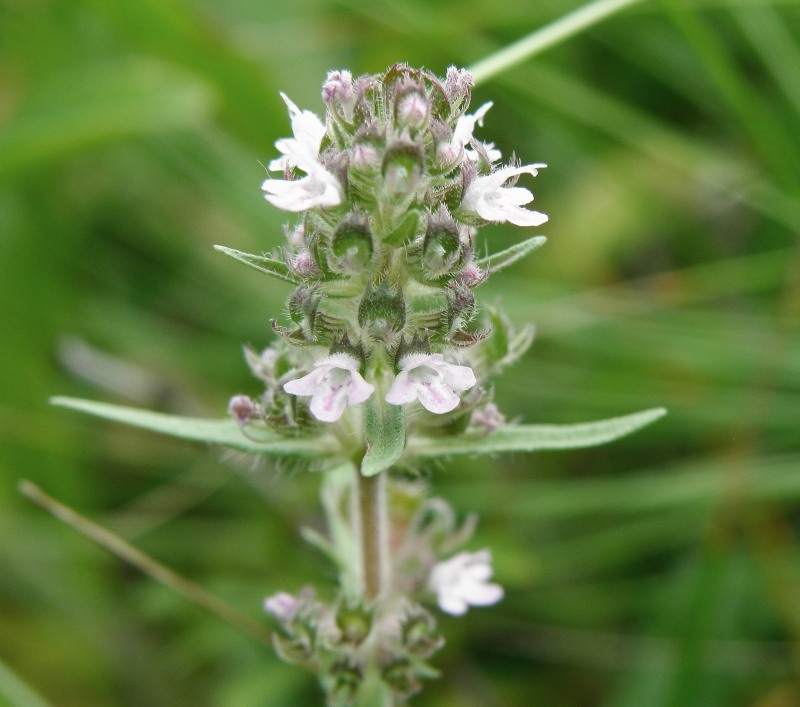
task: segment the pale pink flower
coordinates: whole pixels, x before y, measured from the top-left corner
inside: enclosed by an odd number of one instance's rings
[[[438,606],[447,613],[458,616],[465,614],[469,606],[488,606],[496,603],[502,599],[504,592],[500,585],[487,582],[492,577],[491,556],[489,550],[483,550],[474,553],[463,552],[434,566],[429,577],[429,587],[436,593]]]
[[[316,419],[326,422],[334,422],[340,418],[348,404],[356,405],[368,399],[374,390],[374,386],[366,382],[359,372],[359,362],[355,357],[345,353],[337,353],[316,362],[313,371],[304,377],[286,383],[282,388],[288,393],[300,396],[311,396],[310,410]]]
[[[459,405],[460,400],[455,391],[467,390],[476,384],[476,378],[471,368],[445,362],[442,354],[424,354],[420,353],[407,355],[400,360],[400,370],[385,397],[388,403],[396,405],[406,404],[418,399],[423,406],[431,412],[441,414],[449,412]]]
[[[296,613],[299,606],[298,600],[293,596],[285,592],[280,592],[264,599],[264,610],[272,615],[281,622],[287,622],[291,620]]]
[[[494,222],[503,222],[507,221],[519,226],[538,226],[549,220],[546,215],[536,211],[530,211],[521,207],[533,200],[533,194],[527,189],[515,186],[509,187],[502,186],[511,178],[526,173],[534,176],[538,173],[538,169],[547,166],[543,164],[533,164],[531,165],[502,167],[488,175],[477,177],[470,183],[465,191],[461,206],[463,210],[476,213],[486,220]]]

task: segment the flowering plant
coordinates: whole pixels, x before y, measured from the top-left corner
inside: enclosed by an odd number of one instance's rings
[[[469,72],[451,67],[444,78],[400,64],[381,74],[353,78],[348,71],[331,71],[322,87],[325,121],[282,96],[290,115],[293,136],[276,142],[280,156],[268,163],[273,175],[261,185],[269,203],[297,216],[287,227],[283,251],[259,256],[217,245],[218,250],[290,286],[287,325],[272,321],[277,340],[261,352],[245,350],[246,361],[265,389],[256,396],[239,394],[230,399],[228,419],[215,421],[188,419],[86,401],[58,399],[59,404],[180,437],[216,443],[260,455],[299,461],[324,474],[320,493],[331,531],[329,538],[305,529],[305,537],[328,556],[338,569],[340,585],[332,601],[307,588],[294,595],[281,590],[265,599],[264,608],[275,620],[274,644],[282,657],[316,672],[330,704],[389,704],[418,692],[422,680],[437,674],[428,661],[443,642],[428,606],[434,603],[447,614],[462,615],[472,606],[489,606],[503,598],[502,586],[493,582],[490,550],[459,551],[469,540],[475,522],[456,523],[454,510],[442,499],[428,497],[425,483],[408,479],[429,460],[450,455],[574,448],[607,442],[648,424],[664,413],[660,408],[600,422],[560,425],[508,425],[492,399],[491,378],[523,355],[533,340],[532,328],[515,329],[498,309],[479,310],[474,291],[491,275],[538,248],[546,239],[537,235],[501,252],[479,258],[478,228],[489,222],[508,222],[523,227],[541,226],[548,217],[527,207],[534,195],[517,180],[537,175],[543,164],[502,163],[499,150],[475,135],[492,103],[468,114],[473,81]],[[390,529],[388,509],[394,504],[405,508],[401,524]]]

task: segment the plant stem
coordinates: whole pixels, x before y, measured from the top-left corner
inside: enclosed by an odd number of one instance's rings
[[[272,645],[270,633],[258,622],[243,614],[219,598],[155,560],[110,531],[98,525],[47,494],[29,480],[21,480],[18,485],[19,491],[39,506],[104,548],[199,606],[207,610],[266,645]]]
[[[386,472],[367,477],[356,470],[356,484],[358,523],[357,531],[360,535],[363,587],[364,597],[367,602],[372,601],[379,597],[384,587],[386,575],[387,559],[386,497],[385,480]]]

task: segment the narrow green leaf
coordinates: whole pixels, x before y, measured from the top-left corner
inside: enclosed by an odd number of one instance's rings
[[[17,707],[49,707],[49,704],[16,674],[10,667],[0,660],[0,703],[4,697],[8,701],[8,704]]]
[[[527,255],[544,244],[548,239],[544,236],[536,236],[514,245],[509,248],[481,259],[477,263],[479,267],[496,272],[508,266]]]
[[[300,280],[294,276],[289,268],[284,262],[268,256],[251,254],[245,253],[234,249],[219,245],[213,247],[218,251],[230,256],[237,260],[250,266],[257,270],[292,284],[299,284]]]
[[[372,476],[388,468],[398,460],[402,454],[405,446],[405,420],[403,406],[398,406],[387,404],[378,396],[373,395],[365,404],[365,430],[367,445],[367,450],[361,465],[361,473],[365,476]]]
[[[613,14],[642,0],[593,0],[547,25],[538,29],[519,40],[495,52],[469,68],[477,83],[481,83],[525,61],[536,54],[573,36],[589,28]]]
[[[51,398],[51,403],[99,417],[182,439],[221,445],[254,454],[311,458],[335,455],[339,447],[330,435],[311,437],[288,438],[266,429],[252,429],[251,434],[247,436],[234,420],[225,418],[213,420],[178,416],[111,404],[65,397]]]
[[[631,433],[653,422],[667,413],[664,408],[656,408],[629,415],[595,422],[565,425],[523,425],[501,428],[486,436],[428,437],[415,436],[409,441],[408,455],[418,458],[426,458],[459,454],[511,452],[517,451],[554,450],[582,448],[607,443]]]

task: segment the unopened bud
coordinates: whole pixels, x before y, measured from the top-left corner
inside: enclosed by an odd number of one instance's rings
[[[322,88],[322,99],[327,104],[339,104],[345,106],[352,106],[355,99],[355,93],[353,85],[351,72],[346,70],[329,72]]]
[[[489,275],[489,270],[482,270],[475,262],[470,262],[459,272],[458,277],[460,281],[463,285],[472,289],[485,282]]]
[[[486,435],[506,425],[506,418],[499,410],[495,403],[490,402],[482,408],[474,410],[470,418],[470,426],[482,430]]]
[[[398,126],[402,128],[407,128],[413,131],[419,130],[427,123],[430,113],[430,105],[426,95],[416,90],[412,90],[398,97],[395,110],[395,119]]]
[[[294,255],[289,262],[289,266],[295,274],[304,279],[318,278],[321,274],[320,270],[312,253],[308,249],[303,249]]]
[[[382,170],[385,190],[391,196],[404,196],[411,197],[416,190],[424,169],[424,157],[422,149],[418,144],[407,141],[397,141],[388,147],[383,159]]]
[[[229,402],[228,407],[228,411],[241,426],[247,424],[254,415],[256,410],[255,404],[249,396],[240,394],[232,397]]]
[[[292,620],[297,612],[299,604],[297,599],[293,596],[285,592],[281,592],[266,598],[264,602],[264,610],[283,623],[287,623]]]

